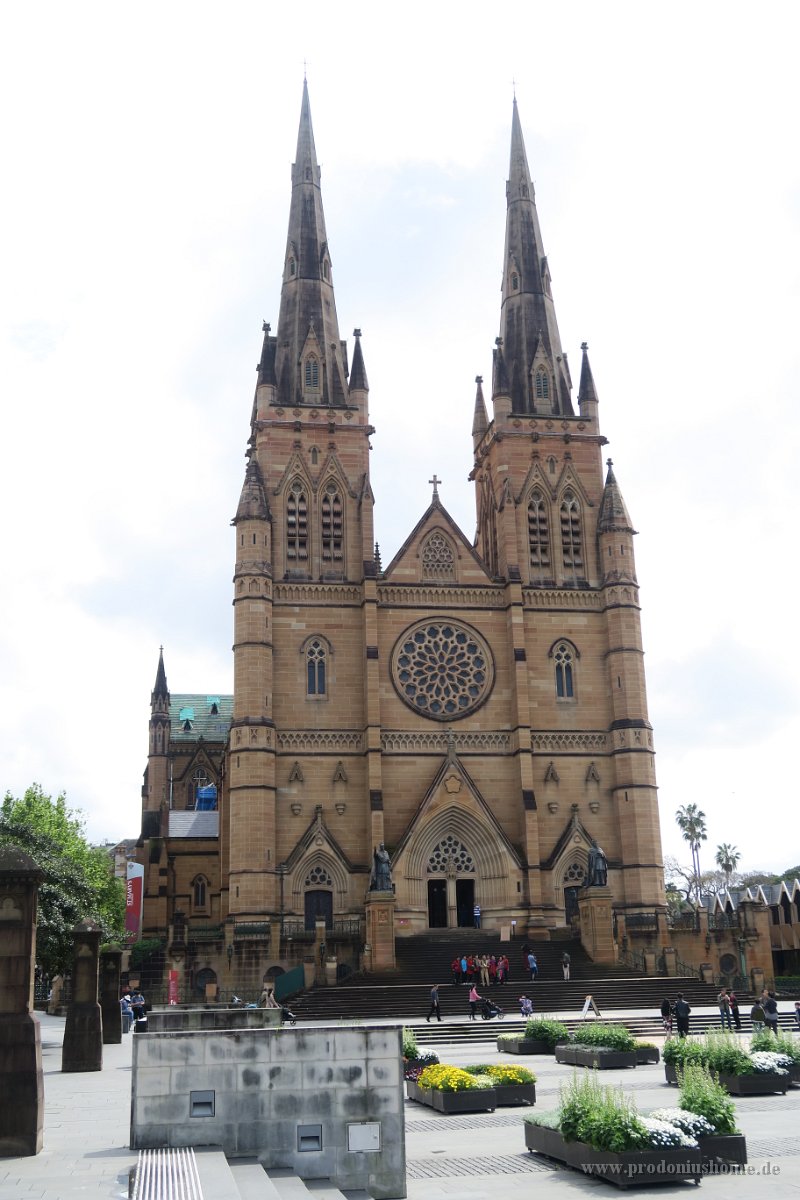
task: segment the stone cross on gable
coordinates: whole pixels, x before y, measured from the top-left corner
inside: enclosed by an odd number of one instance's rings
[[[433,500],[438,499],[438,485],[444,481],[440,480],[437,476],[435,472],[434,475],[428,482],[433,485]]]

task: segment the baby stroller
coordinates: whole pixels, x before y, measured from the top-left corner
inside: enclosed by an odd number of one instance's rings
[[[295,1025],[297,1019],[295,1015],[288,1007],[282,1006],[281,1009],[281,1023],[293,1026]]]
[[[497,1004],[487,998],[483,998],[481,1006],[481,1018],[484,1020],[489,1020],[496,1017],[500,1020],[504,1019],[505,1013]]]

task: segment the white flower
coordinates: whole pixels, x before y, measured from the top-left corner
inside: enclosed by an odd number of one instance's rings
[[[656,1148],[674,1147],[691,1148],[697,1148],[698,1144],[696,1138],[691,1136],[676,1125],[669,1122],[652,1117],[642,1117],[640,1120],[648,1132],[650,1145]]]
[[[779,1053],[767,1051],[755,1051],[749,1056],[757,1073],[775,1073],[781,1075],[786,1075],[791,1064],[792,1060],[787,1056]]]
[[[701,1115],[690,1111],[678,1108],[665,1108],[656,1110],[649,1114],[650,1118],[667,1122],[678,1127],[691,1137],[699,1138],[716,1133],[714,1125]]]

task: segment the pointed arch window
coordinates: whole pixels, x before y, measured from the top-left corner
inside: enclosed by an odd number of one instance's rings
[[[343,559],[343,506],[341,494],[335,482],[331,481],[326,486],[323,496],[321,510],[321,524],[322,562],[329,567],[341,566]]]
[[[288,265],[289,276],[293,278],[296,274],[296,264],[295,260],[292,256],[289,260]]]
[[[548,376],[546,371],[541,367],[536,370],[534,383],[535,389],[535,396],[537,400],[548,400],[550,393]]]
[[[205,767],[197,767],[192,773],[189,782],[189,787],[187,799],[187,808],[194,809],[212,810],[216,808],[217,796],[217,791],[215,782]]]
[[[531,568],[545,568],[550,566],[550,541],[547,511],[547,507],[542,493],[537,489],[531,495],[528,507],[528,529],[530,562]]]
[[[308,508],[306,492],[300,480],[295,480],[291,486],[287,497],[286,512],[287,563],[289,567],[302,568],[308,564]]]
[[[555,667],[555,674],[556,696],[560,699],[573,699],[575,695],[574,666],[575,655],[569,643],[561,642],[556,645],[553,655]]]
[[[192,884],[192,907],[194,911],[206,910],[208,906],[208,882],[204,875],[198,875],[194,880]]]
[[[305,359],[304,372],[304,386],[307,391],[319,391],[319,362],[315,355],[311,355]]]
[[[451,581],[455,581],[455,556],[452,545],[447,537],[438,531],[429,535],[422,548],[422,570],[423,578],[427,579]]]
[[[511,286],[513,291],[517,291],[519,288],[519,276],[515,271],[511,276]]]
[[[308,645],[306,649],[307,696],[323,696],[327,694],[327,648],[320,639],[314,638]]]
[[[573,491],[568,490],[564,493],[560,509],[561,540],[562,546],[562,557],[564,568],[578,571],[583,568],[581,517],[580,505]]]

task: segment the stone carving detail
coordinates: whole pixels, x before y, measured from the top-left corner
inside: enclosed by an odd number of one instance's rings
[[[566,753],[577,750],[594,750],[601,751],[607,748],[607,734],[602,731],[568,731],[551,733],[531,730],[531,745],[533,750],[538,753]]]
[[[304,775],[299,762],[295,761],[289,773],[288,780],[289,783],[296,782],[304,782]]]
[[[460,841],[454,835],[449,834],[439,842],[430,856],[427,868],[429,874],[475,873],[475,865],[471,855]]]
[[[453,581],[455,577],[455,559],[451,543],[441,532],[435,531],[426,540],[421,550],[423,578]]]
[[[277,734],[278,751],[289,752],[317,752],[327,750],[346,750],[359,751],[363,750],[363,736],[360,731],[345,730],[341,731],[284,731]]]
[[[544,779],[545,784],[546,782],[560,783],[560,778],[556,770],[552,761],[551,760],[545,772]]]
[[[20,904],[18,898],[12,895],[4,895],[0,901],[0,922],[11,922],[18,923],[22,921],[23,916],[23,912]]]
[[[469,607],[498,608],[504,605],[504,593],[502,589],[476,588],[464,588],[454,589],[431,586],[416,586],[384,584],[378,587],[378,599],[380,604],[395,607],[407,605],[414,606],[425,606],[434,608],[438,605],[453,607]]]
[[[310,582],[294,583],[289,582],[275,584],[275,602],[320,604],[327,603],[335,603],[340,605],[360,603],[361,597],[360,590],[352,586]]]
[[[392,657],[392,680],[400,697],[410,708],[424,716],[436,720],[452,720],[474,711],[489,696],[494,678],[493,662],[488,646],[473,628],[448,620],[424,621],[409,628],[396,644]]]
[[[587,769],[586,778],[586,783],[591,782],[600,783],[600,777],[594,762],[592,761]]]
[[[338,782],[347,782],[348,777],[342,762],[340,760],[337,764],[336,768],[334,772],[332,781],[334,784]]]
[[[603,598],[598,592],[566,589],[532,589],[524,588],[523,593],[523,603],[525,607],[543,609],[590,609],[601,610],[605,602]]]
[[[446,751],[448,744],[447,733],[425,732],[384,731],[381,736],[381,749],[385,752],[405,752]],[[512,738],[510,733],[503,731],[489,731],[485,732],[467,732],[459,733],[458,744],[459,752],[494,750],[502,751],[508,749],[511,745]]]
[[[310,888],[333,887],[333,881],[329,873],[324,867],[317,865],[310,870],[305,880],[305,887]]]

